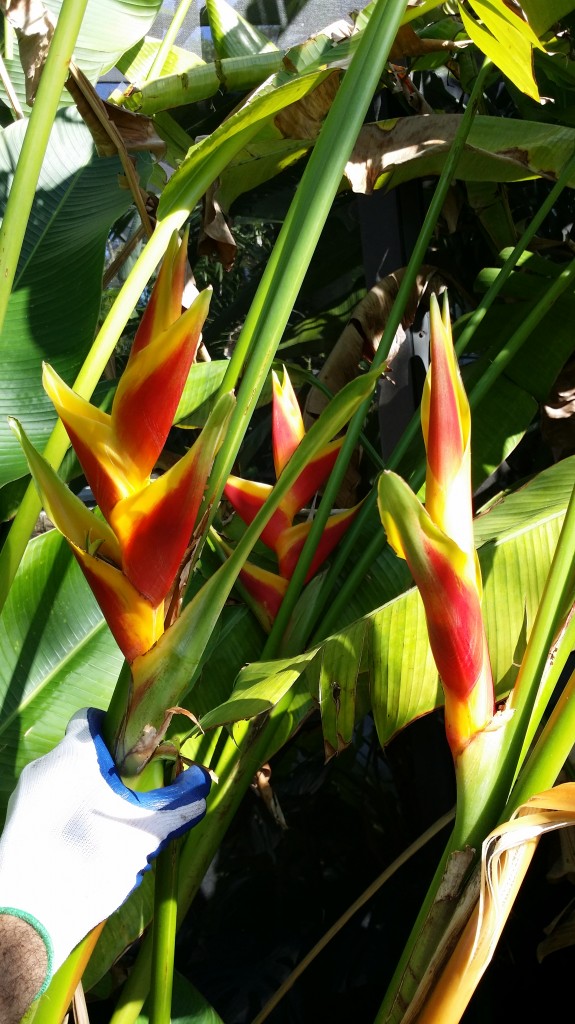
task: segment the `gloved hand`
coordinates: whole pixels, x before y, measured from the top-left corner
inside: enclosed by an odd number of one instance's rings
[[[6,825],[0,841],[0,913],[11,913],[30,922],[42,936],[47,948],[49,965],[44,990],[52,976],[84,936],[119,907],[140,882],[151,861],[170,840],[188,830],[203,818],[211,782],[207,771],[194,765],[186,770],[170,786],[141,794],[124,787],[102,737],[103,712],[90,709],[78,712],[70,721],[65,737],[50,753],[26,766],[9,801]]]

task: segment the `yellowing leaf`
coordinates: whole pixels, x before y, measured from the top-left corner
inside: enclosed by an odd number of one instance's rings
[[[539,42],[529,26],[515,15],[505,11],[502,4],[496,6],[483,0],[473,0],[473,7],[483,19],[483,25],[469,16],[460,4],[459,12],[466,31],[471,39],[494,64],[524,93],[538,102],[540,98],[533,72],[533,46],[540,46]]]

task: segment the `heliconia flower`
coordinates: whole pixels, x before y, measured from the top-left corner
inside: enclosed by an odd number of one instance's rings
[[[442,318],[436,298],[431,296],[431,361],[422,399],[422,424],[427,453],[426,504],[424,508],[405,482],[393,473],[383,472],[378,487],[379,511],[389,542],[399,556],[406,559],[424,604],[431,648],[444,690],[446,732],[455,759],[475,735],[488,726],[494,715],[494,689],[486,637],[481,611],[481,576],[473,539],[470,445],[470,414],[453,347],[447,304]]]
[[[290,529],[298,512],[305,507],[329,476],[334,466],[343,443],[343,438],[339,438],[326,444],[302,470],[290,490],[283,498],[261,534],[262,541],[279,555],[280,540],[286,530]],[[278,478],[299,444],[305,432],[303,422],[295,394],[285,367],[282,384],[273,372],[272,428],[272,444],[276,474]],[[272,489],[272,485],[246,480],[231,474],[224,489],[224,494],[238,515],[248,526],[263,506]]]
[[[389,542],[398,556],[406,559],[424,605],[431,649],[444,690],[446,733],[453,754],[456,758],[473,737],[490,723],[494,712],[493,683],[479,596],[474,577],[469,578],[467,556],[456,543],[434,524],[427,512],[402,478],[387,471],[381,475],[378,488],[378,502],[380,514]]]
[[[136,493],[118,502],[110,513],[109,521],[118,539],[122,554],[122,569],[130,581],[155,605],[165,598],[173,583],[190,540],[214,457],[221,445],[234,403],[232,394],[223,394],[215,405],[200,435],[186,454],[167,471]]]
[[[164,601],[174,584],[192,535],[213,460],[221,445],[234,402],[233,394],[220,396],[193,448],[164,474],[151,481],[151,473],[164,446],[201,337],[201,330],[208,310],[210,291],[200,293],[187,311],[181,313],[186,261],[186,239],[180,244],[176,233],[171,241],[153,289],[151,299],[135,339],[126,368],[117,386],[110,416],[90,404],[67,386],[49,366],[44,366],[44,384],[62,420],[106,523],[93,514],[67,489],[45,460],[32,448],[19,424],[14,424],[48,513],[70,544],[123,653],[130,662],[150,650],[164,630]]]
[[[273,594],[268,601],[268,610],[274,619],[311,527],[311,522],[294,523],[296,516],[310,501],[328,478],[334,466],[344,441],[342,437],[326,444],[302,469],[289,491],[282,499],[261,533],[260,540],[276,553],[280,575],[265,571],[265,583],[271,587]],[[305,428],[295,393],[285,367],[281,384],[276,372],[272,372],[272,445],[276,478],[279,478],[304,436]],[[247,525],[253,521],[272,491],[272,485],[248,480],[230,475],[223,492],[234,510]],[[331,553],[360,509],[358,505],[329,517],[306,578],[307,583]],[[255,581],[249,579],[245,586],[251,594],[260,583],[265,588],[263,577]],[[283,580],[281,584],[273,581]]]

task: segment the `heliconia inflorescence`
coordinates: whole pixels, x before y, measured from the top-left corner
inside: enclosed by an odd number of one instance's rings
[[[304,467],[261,533],[261,541],[277,555],[279,575],[247,563],[240,574],[240,580],[252,597],[262,622],[268,628],[274,620],[312,525],[312,521],[295,522],[297,514],[308,504],[330,475],[342,446],[344,438],[339,438],[326,444]],[[272,371],[272,446],[276,479],[280,476],[306,433],[297,398],[285,367],[282,380]],[[251,523],[272,491],[272,485],[246,480],[233,475],[228,478],[224,493],[234,510],[247,525]],[[360,505],[330,515],[306,577],[306,584],[329,556],[359,511]]]
[[[389,542],[400,557],[405,558],[420,592],[425,611],[431,648],[444,690],[446,731],[454,759],[464,750],[473,737],[488,726],[494,715],[494,689],[487,642],[481,610],[481,576],[473,539],[470,445],[470,410],[454,352],[447,303],[441,315],[436,296],[431,297],[430,367],[425,383],[421,409],[422,426],[427,455],[425,508],[402,478],[391,472],[383,472],[378,487],[379,511]]]
[[[164,631],[164,601],[173,586],[191,537],[211,467],[232,409],[233,397],[226,394],[216,405],[198,440],[178,462],[154,480],[151,475],[168,436],[200,339],[209,306],[210,290],[199,293],[188,310],[181,312],[188,236],[180,243],[177,233],[172,237],[114,397],[111,414],[104,413],[70,389],[50,366],[44,365],[43,383],[66,429],[104,520],[95,515],[66,487],[42,456],[32,447],[19,423],[11,422],[22,443],[32,473],[50,517],[69,542],[119,646],[129,662],[148,651]]]

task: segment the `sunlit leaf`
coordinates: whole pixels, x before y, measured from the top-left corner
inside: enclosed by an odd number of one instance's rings
[[[22,449],[9,430],[7,416],[19,416],[33,444],[42,451],[57,417],[41,383],[41,361],[52,364],[66,381],[72,382],[92,343],[100,305],[105,246],[111,224],[131,206],[131,192],[119,186],[120,162],[115,158],[97,158],[90,133],[75,111],[61,112],[56,119],[41,172],[36,199],[32,209],[0,341],[0,486],[28,473]],[[27,123],[20,121],[8,127],[0,136],[0,212],[4,209]]]

